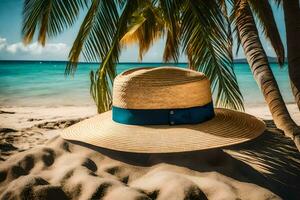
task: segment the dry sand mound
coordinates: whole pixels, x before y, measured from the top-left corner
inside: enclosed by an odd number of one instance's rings
[[[31,127],[27,128],[23,128],[18,130],[10,128],[0,128],[0,163],[6,160],[17,153],[30,149],[38,145],[44,144],[48,139],[53,137],[59,134],[60,129],[62,129],[74,124],[84,119],[83,117],[78,119],[73,119],[53,121],[48,122],[44,122],[36,124]]]
[[[169,154],[141,154],[123,153],[104,149],[76,142],[67,142],[57,136],[46,144],[17,154],[0,164],[0,199],[125,199],[134,199],[138,200],[147,199],[272,199],[299,199],[300,195],[299,188],[300,157],[291,141],[276,133],[267,132],[260,137],[253,141],[224,150],[219,149],[189,153]]]

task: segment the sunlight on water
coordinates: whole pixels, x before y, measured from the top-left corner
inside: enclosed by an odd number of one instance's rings
[[[98,65],[96,64],[79,64],[77,71],[74,77],[65,77],[64,75],[65,63],[61,62],[4,62],[0,62],[0,106],[39,106],[44,105],[48,106],[67,105],[89,105],[94,103],[90,96],[89,91],[90,82],[89,77],[89,73],[91,69],[97,69]],[[247,64],[235,64],[235,72],[246,104],[260,104],[264,102],[262,96]],[[293,102],[291,91],[288,78],[287,67],[280,69],[277,64],[272,64],[271,66],[279,85],[284,98],[287,103]],[[164,64],[151,63],[143,64],[136,63],[132,64],[120,64],[116,67],[118,73],[130,68],[152,66],[160,66]],[[185,64],[179,64],[179,66],[184,67],[187,65]]]

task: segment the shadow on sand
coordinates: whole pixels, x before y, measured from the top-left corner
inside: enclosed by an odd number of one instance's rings
[[[102,148],[76,141],[72,141],[72,143],[92,149],[111,158],[131,165],[149,167],[160,163],[164,163],[184,167],[201,172],[216,172],[239,181],[252,183],[268,189],[274,193],[280,196],[284,199],[300,199],[300,154],[297,150],[292,140],[283,136],[280,130],[276,129],[272,120],[265,121],[268,126],[268,130],[263,134],[254,140],[241,144],[228,147],[221,149],[214,149],[202,151],[198,151],[178,153],[172,153],[146,154],[121,152]]]

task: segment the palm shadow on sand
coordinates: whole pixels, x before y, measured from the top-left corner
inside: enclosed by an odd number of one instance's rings
[[[299,180],[300,176],[300,154],[297,150],[292,140],[283,136],[281,132],[276,128],[272,120],[265,121],[268,126],[268,130],[263,134],[257,138],[251,141],[221,149],[214,149],[202,151],[198,151],[179,153],[168,153],[150,154],[130,153],[115,151],[102,148],[76,141],[72,141],[72,143],[97,151],[104,155],[116,160],[132,165],[137,166],[150,167],[157,164],[164,163],[177,166],[184,167],[200,172],[216,172],[242,182],[252,183],[268,189],[274,193],[285,199],[298,199],[300,195],[300,184]]]

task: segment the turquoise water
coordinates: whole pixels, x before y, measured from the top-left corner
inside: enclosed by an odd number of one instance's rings
[[[89,91],[90,80],[89,79],[89,73],[91,69],[95,69],[99,66],[96,64],[79,64],[78,69],[74,77],[64,77],[65,62],[26,62],[18,61],[10,62],[0,61],[0,106],[47,106],[72,105],[90,105],[94,103],[90,96]],[[243,95],[246,104],[261,104],[264,102],[263,98],[247,64],[235,64],[235,72],[237,76],[241,91]],[[272,64],[271,66],[277,80],[286,103],[293,102],[287,71],[287,67],[280,69],[277,64]],[[134,63],[127,64],[118,64],[117,69],[118,73],[129,68],[151,66],[160,66],[164,64],[148,64]],[[178,64],[183,67],[187,64]]]

